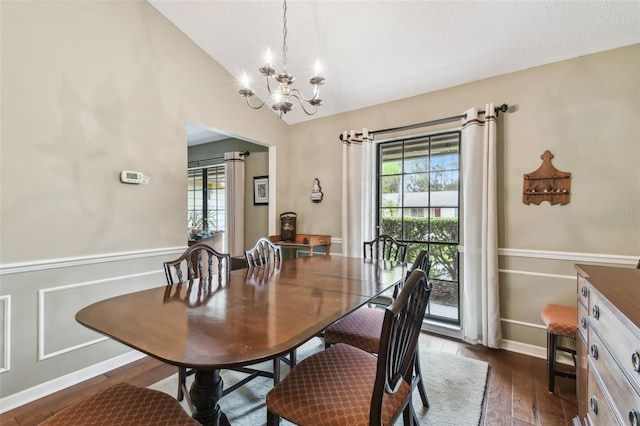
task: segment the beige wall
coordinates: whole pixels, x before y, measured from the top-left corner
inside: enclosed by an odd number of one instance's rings
[[[185,165],[186,161],[185,123],[190,120],[243,139],[275,146],[276,155],[269,159],[271,182],[276,182],[274,227],[279,212],[297,211],[299,232],[330,234],[340,241],[341,147],[337,134],[346,129],[381,129],[459,114],[471,106],[483,107],[486,102],[508,103],[513,111],[499,118],[499,178],[502,318],[507,338],[520,345],[544,348],[538,308],[548,301],[574,303],[574,261],[631,264],[631,259],[640,256],[640,150],[637,140],[640,129],[640,45],[541,67],[289,127],[268,110],[251,111],[237,95],[230,76],[146,2],[0,2],[2,68],[0,172],[0,331],[0,394],[3,410],[40,392],[48,392],[112,366],[111,360],[126,361],[129,349],[110,341],[94,342],[100,337],[75,323],[74,312],[92,301],[131,290],[164,284],[160,264],[184,248]],[[553,151],[557,168],[572,173],[572,202],[566,206],[526,206],[521,203],[522,174],[535,170],[545,149]],[[120,185],[117,174],[124,169],[140,170],[152,177],[149,186]],[[313,178],[318,177],[325,195],[322,204],[309,201]]]
[[[0,181],[1,210],[0,225],[0,396],[3,410],[45,389],[68,385],[66,374],[73,373],[75,378],[98,371],[96,365],[112,369],[111,358],[125,360],[131,349],[112,342],[94,342],[101,337],[74,322],[77,309],[98,299],[151,286],[164,285],[162,261],[175,256],[186,247],[185,215],[186,197],[186,122],[190,120],[246,140],[276,146],[278,155],[287,156],[288,128],[272,111],[250,111],[231,83],[232,77],[145,1],[57,2],[1,2],[0,6],[2,67]],[[148,186],[123,185],[118,181],[121,170],[139,170],[152,177]],[[276,168],[280,194],[288,194],[287,168]],[[288,209],[288,199],[276,196],[276,209]]]

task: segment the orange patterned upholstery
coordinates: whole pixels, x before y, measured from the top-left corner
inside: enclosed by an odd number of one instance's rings
[[[542,320],[546,326],[549,333],[575,338],[576,337],[577,323],[577,311],[576,307],[553,304],[548,304],[542,309],[541,314]]]
[[[168,395],[159,391],[134,386],[127,383],[119,383],[104,390],[61,411],[41,424],[41,426],[111,426],[115,425],[122,426],[149,425],[158,426],[199,425],[197,421],[190,417],[175,399]]]
[[[345,344],[335,344],[328,349],[303,360],[277,385],[267,395],[266,402],[270,411],[277,415],[297,424],[318,426],[329,425],[342,426],[369,425],[370,408],[376,373],[377,357],[369,353]],[[382,411],[383,424],[387,425],[412,388],[406,381],[402,381],[398,392],[384,395]]]
[[[371,353],[378,353],[380,341],[380,334],[384,320],[384,311],[380,309],[371,308],[364,306],[346,316],[342,319],[325,330],[324,338],[326,344],[330,345],[338,343],[346,343]]]

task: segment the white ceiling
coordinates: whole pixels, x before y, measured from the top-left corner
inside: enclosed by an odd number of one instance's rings
[[[640,1],[368,1],[288,0],[288,71],[297,77],[294,85],[310,97],[310,85],[306,84],[317,58],[322,62],[322,73],[328,82],[321,88],[323,103],[315,117],[306,116],[298,107],[282,118],[290,124],[430,92],[490,77],[640,42]],[[238,78],[245,70],[252,78],[252,88],[260,94],[264,81],[257,69],[264,63],[264,53],[269,47],[273,54],[273,66],[282,69],[282,5],[281,1],[147,0],[232,75]]]

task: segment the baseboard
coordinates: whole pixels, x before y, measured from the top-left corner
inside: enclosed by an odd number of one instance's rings
[[[79,383],[143,358],[146,355],[137,351],[132,351],[99,363],[27,389],[0,399],[0,414],[49,395],[66,388],[70,387]]]
[[[546,360],[547,356],[547,348],[523,343],[510,340],[504,340],[500,348],[508,351]],[[558,351],[557,362],[563,364],[573,366],[573,359],[569,354]]]

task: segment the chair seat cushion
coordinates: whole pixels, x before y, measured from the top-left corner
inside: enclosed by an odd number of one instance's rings
[[[134,386],[127,383],[119,383],[64,409],[41,424],[48,426],[97,426],[101,425],[106,426],[116,425],[120,426],[149,425],[159,426],[200,425],[197,421],[190,417],[175,399],[168,395],[159,391]]]
[[[384,310],[364,306],[349,314],[342,319],[325,330],[325,342],[329,344],[344,343],[357,347],[367,352],[373,353],[377,353],[379,349],[381,333],[384,320]]]
[[[315,426],[330,425],[341,426],[368,425],[377,365],[377,358],[369,353],[345,344],[336,344],[325,350],[303,360],[277,385],[267,395],[266,400],[268,409],[275,414],[299,425],[310,425]],[[411,386],[403,381],[397,393],[384,395],[382,411],[383,424],[388,424],[394,413],[411,390]]]
[[[577,330],[577,309],[573,306],[569,306],[553,304],[548,304],[541,310],[541,318],[547,328],[548,333],[575,338]]]

